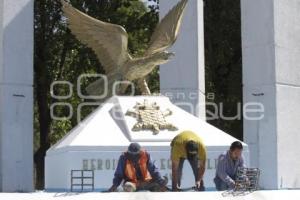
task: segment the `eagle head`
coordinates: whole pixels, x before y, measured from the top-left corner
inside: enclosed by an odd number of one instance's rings
[[[164,52],[159,52],[154,54],[152,57],[153,61],[158,65],[167,63],[170,59],[171,61],[171,58],[175,56],[175,53],[171,52],[163,51]]]
[[[173,56],[174,58],[175,54],[174,52],[170,52],[164,51],[161,53],[162,59],[163,59],[167,61],[169,61]]]

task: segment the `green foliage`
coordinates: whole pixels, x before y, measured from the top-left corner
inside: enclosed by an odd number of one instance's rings
[[[238,111],[238,103],[242,103],[242,72],[241,35],[240,0],[205,0],[204,18],[205,22],[205,49],[206,93],[215,93],[215,99],[207,99],[208,102],[212,102],[218,105],[224,104],[224,109],[223,114],[226,116],[235,116]],[[239,139],[243,139],[243,128],[242,119],[230,120],[224,120],[220,118],[208,122]],[[213,107],[208,106],[207,109],[213,112]]]

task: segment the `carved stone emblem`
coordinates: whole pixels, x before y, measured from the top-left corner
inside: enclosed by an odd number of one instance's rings
[[[177,128],[177,127],[167,122],[166,117],[172,115],[172,111],[169,109],[164,110],[166,111],[161,111],[159,106],[156,102],[150,103],[146,100],[145,99],[143,103],[138,103],[135,105],[133,110],[128,110],[126,113],[127,116],[131,116],[137,119],[138,122],[133,126],[132,131],[151,130],[152,130],[154,135],[158,134],[160,130],[167,129],[171,131],[179,130]]]

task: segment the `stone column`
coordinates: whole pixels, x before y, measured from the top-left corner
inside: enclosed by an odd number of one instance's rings
[[[175,57],[169,62],[160,67],[160,89],[162,94],[170,98],[172,102],[194,115],[199,117],[205,121],[205,81],[204,58],[204,35],[203,12],[203,0],[190,0],[185,11],[181,28],[178,39],[174,45],[170,50],[176,53]],[[171,8],[179,1],[177,0],[160,0],[159,9],[160,7],[160,16],[164,17]]]
[[[27,192],[33,190],[33,0],[1,0],[0,3],[0,192],[14,192],[18,191]]]
[[[256,113],[252,113],[248,118],[244,116],[244,136],[245,142],[249,145],[250,153],[251,166],[258,167],[262,170],[261,177],[261,186],[266,189],[291,188],[300,188],[300,132],[300,34],[300,0],[241,0],[242,18],[242,32],[243,66],[244,100],[245,107],[248,103],[249,108],[256,109]],[[264,117],[260,120],[251,120],[249,117],[259,117]],[[249,105],[250,102],[260,103],[262,105]]]

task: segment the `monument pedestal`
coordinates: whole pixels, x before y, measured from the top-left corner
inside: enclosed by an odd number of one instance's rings
[[[46,156],[45,185],[47,191],[66,191],[70,190],[71,184],[71,170],[94,170],[95,174],[95,190],[107,189],[111,186],[114,173],[120,154],[125,151],[131,142],[137,142],[150,153],[162,175],[167,175],[171,181],[170,141],[183,130],[191,130],[198,134],[203,140],[207,148],[208,156],[207,164],[204,179],[206,188],[213,189],[214,187],[213,179],[215,174],[216,161],[219,155],[229,149],[230,144],[236,139],[174,105],[167,97],[159,96],[115,97],[111,98],[68,133],[63,139],[49,149]],[[125,114],[129,110],[133,110],[137,103],[142,103],[146,100],[150,104],[155,102],[159,109],[163,112],[168,109],[173,113],[165,118],[166,122],[175,126],[179,129],[175,131],[166,129],[160,130],[158,134],[154,134],[152,130],[131,131],[133,127],[137,122],[137,118]],[[182,187],[190,187],[194,185],[194,179],[191,168],[186,161],[183,171]],[[249,156],[248,152],[248,148],[245,144],[244,153],[247,161]]]

